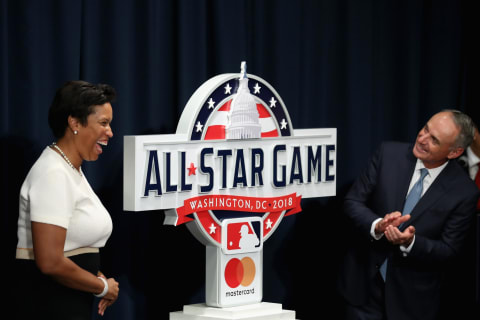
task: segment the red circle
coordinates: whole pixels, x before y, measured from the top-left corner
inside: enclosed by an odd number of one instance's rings
[[[230,288],[235,288],[239,286],[243,279],[244,275],[244,270],[242,262],[238,259],[237,258],[233,258],[226,265],[224,274],[225,276],[225,280],[227,284]]]

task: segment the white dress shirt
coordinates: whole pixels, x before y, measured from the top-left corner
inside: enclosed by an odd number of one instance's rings
[[[472,180],[475,180],[476,175],[479,169],[478,164],[479,166],[480,160],[480,158],[472,151],[470,147],[468,147],[466,151],[467,160],[468,166],[469,174]]]

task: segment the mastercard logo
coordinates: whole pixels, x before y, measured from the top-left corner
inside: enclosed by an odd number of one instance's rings
[[[242,259],[234,258],[229,261],[226,265],[224,274],[227,285],[231,288],[235,288],[241,285],[245,287],[250,285],[253,281],[255,277],[256,271],[255,264],[253,260],[249,257],[245,257]]]

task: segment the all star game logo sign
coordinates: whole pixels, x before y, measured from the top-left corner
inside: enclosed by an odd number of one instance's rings
[[[222,241],[222,221],[226,219],[252,217],[259,217],[258,224],[248,228],[248,233],[263,236],[262,242],[271,236],[283,218],[301,212],[301,199],[315,197],[334,196],[336,188],[336,129],[294,129],[286,108],[281,98],[271,85],[257,76],[247,73],[244,63],[240,74],[224,74],[213,77],[198,88],[188,102],[182,114],[175,134],[124,136],[124,209],[128,211],[166,210],[165,224],[176,225],[185,224],[203,244],[221,247]],[[238,250],[234,245],[225,250]]]

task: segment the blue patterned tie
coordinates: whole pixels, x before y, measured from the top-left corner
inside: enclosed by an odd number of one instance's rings
[[[402,212],[402,216],[405,215],[410,214],[413,209],[421,197],[423,190],[423,181],[427,174],[428,174],[428,170],[425,168],[420,169],[421,176],[415,184],[408,195]],[[386,279],[387,259],[383,263],[380,268],[380,272],[384,280]]]

